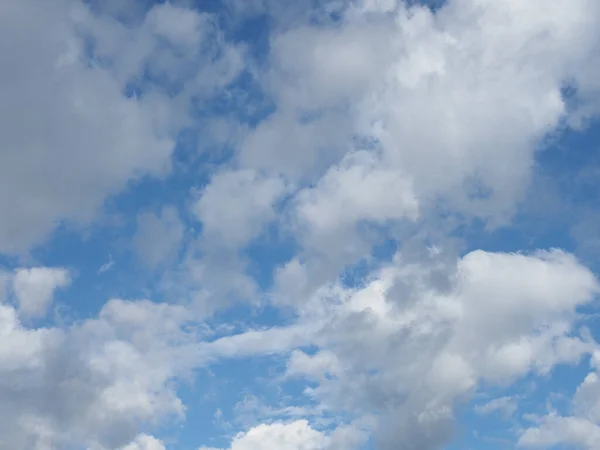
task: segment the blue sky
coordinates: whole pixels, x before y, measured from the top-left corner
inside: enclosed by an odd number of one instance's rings
[[[457,0],[422,2],[391,0],[247,1],[55,0],[5,0],[0,7],[0,93],[0,433],[0,448],[19,450],[365,450],[600,449],[600,325],[598,321],[600,125],[600,6],[593,0]]]

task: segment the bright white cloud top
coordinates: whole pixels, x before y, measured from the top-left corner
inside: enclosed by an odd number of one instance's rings
[[[431,450],[531,448],[600,449],[600,324],[598,320],[600,217],[598,211],[600,160],[600,3],[596,0],[322,0],[311,2],[284,0],[170,0],[5,0],[0,3],[0,313],[0,448],[15,450]]]

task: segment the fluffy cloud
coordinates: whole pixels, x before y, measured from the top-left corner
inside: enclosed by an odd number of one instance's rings
[[[74,445],[104,448],[118,448],[133,440],[143,423],[150,423],[162,418],[179,417],[185,412],[170,383],[173,378],[185,374],[189,367],[197,362],[193,345],[194,337],[181,329],[186,314],[183,309],[141,301],[135,302],[113,300],[105,305],[98,318],[88,320],[65,329],[53,328],[26,328],[20,322],[14,309],[6,305],[0,305],[1,360],[0,365],[0,432],[3,446],[16,449],[35,448],[53,448]],[[139,438],[132,448],[156,449],[158,444],[148,438]]]
[[[537,2],[528,3],[460,0],[448,2],[435,12],[427,7],[396,2],[328,2],[316,10],[299,12],[294,21],[270,2],[259,2],[280,26],[271,34],[268,64],[254,72],[263,90],[276,106],[276,110],[241,139],[234,172],[218,175],[205,191],[215,198],[236,198],[222,180],[239,176],[239,168],[262,176],[247,180],[246,191],[263,190],[265,179],[284,179],[297,188],[281,217],[284,228],[291,228],[312,262],[307,267],[309,279],[316,277],[318,285],[369,253],[374,237],[364,229],[391,227],[397,235],[407,223],[417,222],[422,227],[438,228],[441,217],[456,217],[459,222],[476,218],[492,226],[508,223],[529,185],[532,168],[546,138],[577,117],[591,117],[595,110],[587,107],[597,101],[598,88],[590,78],[590,68],[598,64],[598,28],[590,12],[599,10],[592,0]],[[223,210],[243,212],[241,198],[235,208],[220,202],[205,203],[203,217],[222,217]],[[256,216],[247,215],[247,220],[236,227],[248,238],[258,235]],[[568,103],[562,93],[567,84],[576,90],[577,102]],[[334,12],[340,19],[333,27],[326,17]]]
[[[297,2],[225,0],[227,14],[200,13],[183,0],[150,5],[139,1],[7,0],[0,5],[0,38],[11,45],[0,48],[2,104],[0,108],[0,211],[0,255],[31,251],[60,225],[91,225],[108,198],[135,186],[138,179],[169,175],[176,138],[183,128],[199,133],[208,147],[214,139],[231,146],[231,158],[203,181],[192,169],[174,183],[192,196],[172,203],[188,204],[202,231],[184,241],[185,222],[173,206],[139,214],[131,248],[149,268],[163,270],[160,296],[181,304],[112,299],[85,318],[61,325],[30,326],[26,319],[43,317],[57,289],[69,286],[72,272],[59,268],[4,268],[0,275],[0,446],[15,449],[66,448],[164,450],[164,442],[145,433],[184,417],[187,408],[178,394],[178,383],[199,368],[219,360],[279,355],[282,372],[273,384],[298,383],[306,388],[295,398],[293,422],[281,417],[281,404],[234,436],[228,450],[345,450],[359,447],[371,433],[379,450],[436,450],[446,445],[453,431],[456,409],[484,387],[500,389],[526,377],[548,376],[558,364],[576,364],[599,350],[593,335],[580,327],[581,309],[594,301],[600,287],[594,274],[569,253],[558,249],[519,253],[446,251],[446,242],[474,223],[493,227],[511,222],[547,140],[566,127],[578,128],[599,112],[600,6],[595,0],[452,0],[435,9],[392,0]],[[542,447],[564,444],[589,449],[599,447],[600,387],[595,366],[573,397],[571,412],[534,416],[517,438],[521,446]],[[203,320],[235,301],[285,309],[285,315],[267,313],[270,322],[258,330],[225,324],[226,333],[241,328],[240,334],[220,336]],[[268,230],[290,239],[291,245],[264,241],[275,270],[272,290],[251,273],[249,247]],[[258,58],[233,41],[246,40],[246,18],[262,13],[269,15],[268,40]],[[231,102],[253,116],[250,124],[234,123],[239,110],[221,114],[221,100],[235,98],[245,88],[268,112],[246,99]],[[519,415],[518,395],[511,391],[475,410]],[[394,240],[394,258],[377,260],[372,249],[385,237]]]
[[[344,14],[344,21],[332,30],[325,27],[298,25],[273,36],[272,69],[263,77],[265,89],[277,100],[278,112],[251,135],[240,156],[241,163],[290,174],[279,161],[294,161],[294,166],[315,174],[315,164],[297,164],[297,159],[318,150],[320,161],[334,161],[354,147],[352,138],[358,134],[376,142],[377,158],[364,158],[362,170],[366,172],[378,160],[381,170],[400,179],[390,190],[388,177],[380,177],[380,183],[369,188],[385,191],[387,195],[376,195],[377,202],[393,202],[397,196],[417,197],[420,209],[428,210],[442,201],[446,208],[496,221],[506,220],[527,184],[538,142],[559,125],[568,112],[560,92],[566,81],[578,84],[588,79],[588,62],[598,60],[595,46],[597,29],[589,13],[598,6],[587,0],[570,3],[555,1],[546,9],[546,2],[529,2],[526,7],[514,2],[478,2],[465,0],[450,2],[434,15],[429,9],[398,4],[392,8],[371,2],[360,8],[349,5]],[[314,142],[307,149],[283,145],[284,140],[295,132]],[[322,183],[323,196],[335,182],[342,185],[348,175],[344,170],[327,175],[328,183]],[[394,219],[401,206],[386,209]],[[592,96],[591,90],[580,91],[581,97]],[[337,125],[319,129],[329,121]],[[363,214],[369,215],[371,208],[363,208]],[[271,150],[269,159],[261,157]],[[345,209],[339,219],[344,223]]]
[[[381,162],[367,151],[359,151],[345,157],[338,167],[331,168],[314,188],[303,190],[298,196],[298,219],[304,228],[308,229],[310,234],[309,238],[317,241],[309,244],[321,248],[327,241],[330,246],[335,235],[347,242],[349,236],[343,231],[352,230],[357,223],[364,221],[381,224],[405,218],[415,220],[419,214],[419,202],[415,197],[409,180],[404,177],[401,171],[390,170],[380,166]]]
[[[165,447],[163,443],[157,439],[151,436],[145,435],[139,435],[135,440],[135,441],[121,448],[121,450],[165,450]]]
[[[258,235],[266,224],[275,218],[275,202],[285,193],[285,185],[282,179],[274,178],[267,178],[254,171],[248,170],[216,174],[194,205],[193,210],[197,217],[202,223],[203,234],[207,244],[228,247],[239,248]]]
[[[3,371],[6,382],[18,372],[23,379],[22,394],[37,392],[36,397],[10,396],[14,389],[7,384],[1,394],[6,406],[4,425],[11,428],[12,447],[72,442],[109,447],[125,444],[134,437],[138,424],[183,414],[184,408],[171,386],[170,381],[215,358],[281,353],[312,342],[322,349],[312,357],[298,350],[291,355],[286,377],[306,377],[317,385],[306,391],[332,413],[345,412],[360,418],[377,410],[379,443],[397,448],[399,432],[408,449],[414,439],[431,448],[444,441],[451,427],[455,403],[472,393],[480,381],[503,384],[533,372],[543,373],[559,362],[576,362],[580,355],[594,352],[596,344],[572,334],[575,308],[588,302],[597,290],[596,278],[570,255],[557,251],[526,255],[476,252],[459,259],[448,289],[438,290],[424,282],[431,267],[403,263],[400,255],[393,265],[385,268],[364,288],[348,289],[337,286],[324,287],[306,306],[297,327],[245,333],[199,345],[196,336],[181,329],[190,316],[186,308],[145,302],[109,301],[98,317],[67,329],[24,329],[11,306],[3,306]],[[363,433],[343,428],[330,435],[315,430],[302,420],[291,424],[261,425],[233,439],[231,449],[265,448],[268,443],[299,448],[354,448],[336,442],[343,438],[358,444]],[[576,395],[591,421],[593,409],[583,403],[594,398],[588,392]],[[54,408],[47,410],[42,399],[55,392]],[[594,389],[593,375],[579,391]],[[415,279],[408,293],[404,279]],[[77,399],[84,399],[89,408],[82,410]],[[530,442],[531,430],[520,440]],[[62,396],[63,385],[71,394]],[[41,378],[34,376],[41,371],[46,374]],[[407,366],[396,362],[411,361]],[[20,342],[16,353],[14,341]]]
[[[560,445],[568,445],[580,449],[590,450],[596,448],[600,443],[600,427],[595,423],[581,418],[571,417],[550,416],[543,419],[539,427],[529,429],[519,438],[519,445],[523,447],[540,448],[551,448]]]
[[[12,279],[12,290],[18,303],[20,313],[29,317],[38,317],[43,315],[52,301],[54,291],[58,288],[63,288],[67,286],[71,283],[71,277],[68,270],[60,268],[52,268],[37,267],[29,269],[18,269],[15,273]]]
[[[238,434],[233,440],[228,450],[265,450],[269,449],[294,450],[338,450],[356,448],[364,438],[359,431],[351,428],[341,427],[336,430],[330,435],[323,433],[312,428],[306,420],[299,420],[288,424],[281,423],[265,424],[258,425],[244,433]],[[200,450],[219,450],[213,448],[201,447]]]
[[[452,428],[454,405],[471,395],[480,383],[502,386],[531,373],[545,373],[558,363],[577,363],[582,355],[594,353],[597,344],[574,334],[575,308],[590,301],[599,289],[595,276],[570,256],[558,251],[529,255],[487,253],[476,251],[457,261],[449,286],[441,291],[425,281],[431,266],[406,265],[399,258],[394,265],[383,269],[377,277],[363,288],[349,290],[333,286],[322,289],[303,309],[304,320],[322,325],[313,340],[323,351],[313,356],[293,352],[288,367],[288,376],[303,376],[317,383],[317,387],[307,389],[309,394],[334,411],[352,412],[359,417],[373,411],[380,412],[378,436],[381,448],[413,448],[417,441],[422,449],[435,449],[445,441]],[[416,279],[408,290],[406,282]]]
[[[531,418],[536,424],[525,429],[520,436],[518,443],[521,447],[544,448],[562,445],[567,445],[586,450],[596,448],[600,443],[600,382],[597,371],[593,371],[587,375],[576,391],[573,397],[571,406],[572,416],[562,416],[553,411],[546,416]],[[598,355],[596,351],[592,356],[592,363],[597,369],[598,361]]]
[[[4,2],[0,8],[2,40],[14,43],[0,55],[3,65],[12,67],[10,71],[4,71],[0,82],[5,93],[1,120],[2,150],[0,156],[1,176],[7,188],[0,197],[1,210],[6,211],[0,231],[0,252],[22,251],[44,238],[61,219],[85,224],[92,218],[106,196],[121,190],[129,180],[145,173],[159,175],[168,169],[173,142],[165,129],[157,123],[155,112],[165,103],[163,98],[139,100],[122,96],[123,87],[108,70],[90,66],[86,60],[83,42],[77,38],[76,24],[70,19],[75,3],[60,0],[50,5],[31,0]]]
[[[94,218],[108,196],[116,194],[144,175],[164,176],[170,169],[175,134],[186,122],[185,106],[190,99],[209,94],[226,83],[240,70],[240,56],[236,49],[217,45],[205,50],[216,54],[208,58],[203,49],[203,39],[216,33],[206,16],[195,11],[169,4],[159,5],[131,26],[127,26],[112,17],[110,6],[101,5],[91,12],[84,2],[61,0],[47,4],[34,0],[9,0],[0,7],[2,40],[13,44],[0,53],[1,62],[12,70],[3,71],[0,81],[3,91],[0,152],[0,175],[6,188],[0,196],[0,208],[4,211],[0,234],[0,252],[20,252],[41,241],[61,222],[78,225],[88,224]],[[143,95],[129,97],[123,94],[131,83],[141,89]],[[165,84],[179,84],[180,96],[174,97],[165,90]],[[119,12],[135,9],[135,2],[127,2]],[[94,43],[92,56],[85,40]],[[211,57],[215,64],[206,64]]]

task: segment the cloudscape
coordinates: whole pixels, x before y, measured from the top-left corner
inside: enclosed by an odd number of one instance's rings
[[[548,449],[596,450],[600,448],[600,257],[600,1],[586,0],[2,0],[0,14],[0,450],[467,450]]]

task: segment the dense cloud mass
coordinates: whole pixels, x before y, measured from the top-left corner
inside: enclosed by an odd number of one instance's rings
[[[172,450],[442,450],[453,443],[464,448],[600,449],[600,345],[595,310],[600,289],[597,258],[571,242],[595,231],[598,161],[573,144],[597,135],[600,109],[600,3],[595,0],[449,0],[436,2],[392,0],[246,1],[54,0],[5,0],[0,3],[0,180],[0,449]],[[568,203],[567,231],[541,223],[561,201]],[[575,189],[563,192],[562,175],[573,176]],[[467,442],[454,441],[466,427]]]

